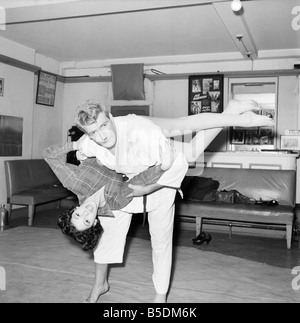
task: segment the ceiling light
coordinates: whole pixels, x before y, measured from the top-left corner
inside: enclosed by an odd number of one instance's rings
[[[231,4],[231,7],[233,11],[237,12],[241,10],[242,6],[242,4],[240,0],[233,0]]]

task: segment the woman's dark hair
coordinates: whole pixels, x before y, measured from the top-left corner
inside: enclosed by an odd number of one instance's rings
[[[81,248],[85,251],[93,250],[97,245],[103,231],[101,224],[99,219],[97,217],[97,224],[89,229],[81,232],[74,227],[71,222],[72,216],[74,209],[71,209],[62,214],[58,219],[57,224],[60,228],[63,233],[69,236],[79,243],[84,247]]]

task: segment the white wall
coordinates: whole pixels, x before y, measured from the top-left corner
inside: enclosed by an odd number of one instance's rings
[[[299,79],[295,76],[280,76],[279,79],[278,90],[279,88],[278,95],[278,127],[277,131],[279,136],[284,134],[286,129],[298,129],[298,112],[300,107],[298,106],[299,94]]]
[[[34,64],[35,58],[35,50],[31,48],[22,45],[2,37],[0,37],[0,52],[1,54],[14,59],[30,64]]]
[[[168,117],[172,118],[176,117],[180,117],[188,115],[188,80],[164,80],[162,81],[155,81],[153,90],[154,94],[153,105],[153,117]]]
[[[63,84],[58,82],[57,87],[56,98],[54,107],[48,107],[35,104],[36,95],[37,77],[32,71],[28,71],[23,69],[0,63],[0,78],[4,78],[4,96],[0,98],[0,115],[14,116],[23,118],[23,152],[21,157],[0,157],[0,178],[1,182],[0,189],[0,203],[6,203],[6,184],[4,166],[4,160],[13,159],[24,159],[41,158],[43,150],[50,145],[61,141],[62,136],[63,114]],[[1,54],[28,64],[36,65],[49,72],[56,73],[59,71],[59,64],[55,61],[41,55],[36,55],[35,50],[5,39],[0,37],[0,52]]]
[[[56,144],[60,142],[63,135],[62,128],[63,130],[63,92],[64,86],[61,82],[57,82],[56,94],[55,99],[55,103],[54,107],[39,105],[34,103],[33,110],[33,139],[32,158],[37,159],[42,158],[43,150],[48,147],[52,145]],[[35,77],[35,85],[37,82],[37,77]],[[36,86],[35,88],[34,95],[36,92]]]
[[[68,83],[64,85],[63,113],[63,117],[62,136],[60,140],[55,143],[66,142],[67,140],[67,136],[68,130],[75,124],[73,123],[75,112],[78,106],[79,105],[87,100],[92,99],[107,104],[107,93],[108,87],[107,83],[101,82],[96,83],[76,83],[68,84]]]
[[[33,117],[34,87],[34,74],[31,72],[25,71],[8,65],[0,64],[0,78],[4,78],[4,96],[0,98],[0,115],[19,117],[23,118],[23,152],[22,157],[0,157],[0,203],[6,203],[6,185],[4,167],[4,160],[11,159],[30,159],[32,155],[32,145],[33,125],[32,121]]]

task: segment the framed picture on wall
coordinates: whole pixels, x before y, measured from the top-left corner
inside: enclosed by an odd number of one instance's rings
[[[257,127],[255,128],[249,128],[245,130],[245,144],[248,145],[259,145],[260,143],[259,128]]]
[[[300,136],[296,136],[282,135],[281,138],[281,149],[286,150],[300,150]]]
[[[191,115],[202,113],[219,113],[223,112],[224,86],[224,75],[220,74],[214,75],[195,75],[189,76],[189,101],[188,103],[189,107],[188,114]]]
[[[51,106],[53,107],[55,103],[56,86],[57,82],[57,76],[48,72],[40,71],[39,73],[37,89],[36,103],[42,105]]]
[[[274,127],[260,127],[259,130],[260,135],[261,145],[273,145],[274,143]]]
[[[245,142],[245,130],[234,129],[232,135],[232,144],[244,144]]]
[[[2,78],[0,78],[0,96],[4,96],[4,79]]]

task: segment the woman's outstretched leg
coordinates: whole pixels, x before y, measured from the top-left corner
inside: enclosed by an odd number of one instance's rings
[[[221,127],[199,131],[198,132],[197,127],[204,128],[211,125],[213,121],[211,120],[220,119],[214,124],[227,124],[230,126],[241,126],[245,127],[262,126],[270,126],[274,124],[273,120],[267,117],[258,115],[249,111],[254,110],[261,110],[260,106],[254,101],[230,101],[226,108],[222,114],[201,114],[180,118],[169,119],[167,118],[153,118],[153,121],[162,126],[168,127],[166,132],[169,134],[173,134],[174,137],[179,136],[190,136],[193,132],[197,131],[195,135],[190,141],[186,142],[174,140],[174,145],[177,150],[184,153],[189,163],[194,163],[200,156],[220,132],[224,128]],[[209,119],[210,123],[203,126],[201,123]],[[173,130],[171,130],[173,124]]]
[[[179,151],[183,152],[186,158],[188,163],[193,163],[197,161],[209,145],[215,138],[220,132],[223,128],[216,128],[218,129],[213,129],[200,131],[196,133],[194,137],[188,142],[186,142],[174,140],[173,143],[177,151]]]
[[[231,100],[225,108],[223,113],[202,113],[200,114],[177,118],[160,118],[150,117],[151,120],[163,129],[167,137],[173,137],[179,135],[187,134],[196,131],[219,128],[234,126],[243,126],[247,127],[252,126],[251,120],[246,120],[245,115],[243,119],[240,114],[247,114],[249,111],[260,110],[261,108],[257,102],[249,100],[250,101],[243,101]],[[265,122],[269,124],[270,118],[263,116],[254,115],[258,117],[255,121],[256,125],[259,123],[265,125]]]

